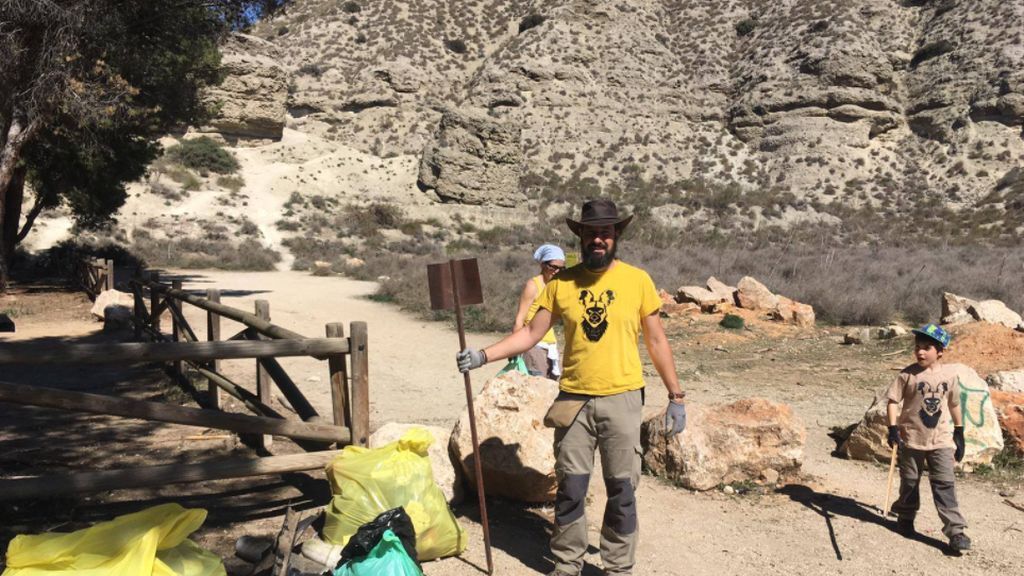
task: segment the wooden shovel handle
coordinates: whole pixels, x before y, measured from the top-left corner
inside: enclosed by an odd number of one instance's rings
[[[886,492],[883,509],[883,517],[888,517],[889,511],[891,493],[897,459],[898,443],[894,443],[892,447],[890,461]]]

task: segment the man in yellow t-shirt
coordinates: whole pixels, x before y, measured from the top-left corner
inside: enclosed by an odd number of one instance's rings
[[[586,201],[580,221],[566,219],[568,226],[580,239],[583,262],[554,276],[538,297],[539,311],[525,328],[482,350],[464,349],[456,356],[459,369],[464,372],[526,351],[540,341],[557,316],[563,321],[566,343],[558,404],[572,408],[567,417],[557,419],[555,435],[556,474],[559,482],[555,505],[555,524],[550,543],[556,566],[551,576],[578,576],[588,544],[585,504],[595,450],[599,450],[608,497],[601,532],[600,549],[605,575],[629,575],[634,569],[638,529],[635,493],[640,474],[640,434],[644,383],[637,341],[641,333],[650,357],[670,396],[665,421],[669,435],[679,433],[685,428],[686,413],[672,355],[658,312],[662,303],[647,272],[616,259],[618,239],[632,217],[619,217],[616,205],[608,199]]]

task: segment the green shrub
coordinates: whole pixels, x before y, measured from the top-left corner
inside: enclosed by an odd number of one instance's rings
[[[751,18],[747,18],[742,20],[735,25],[735,29],[738,36],[743,37],[749,35],[755,28],[757,23],[755,19]]]
[[[229,190],[234,193],[236,193],[244,186],[245,182],[243,178],[239,176],[222,176],[217,178],[216,184],[221,187]]]
[[[165,153],[167,157],[189,168],[199,171],[201,175],[210,172],[222,174],[228,174],[236,172],[239,168],[239,164],[235,157],[218,142],[208,137],[204,136],[183,141],[181,144],[169,147]]]
[[[719,324],[723,328],[735,330],[743,329],[745,325],[744,319],[740,316],[732,314],[726,314]]]
[[[361,12],[362,9],[360,4],[353,0],[349,0],[344,2],[342,6],[342,10],[347,13],[352,14]]]

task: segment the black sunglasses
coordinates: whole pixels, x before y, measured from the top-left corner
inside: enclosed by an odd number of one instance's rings
[[[552,264],[549,262],[544,262],[543,265],[549,269],[557,272],[563,270],[567,267],[563,266],[560,266]]]

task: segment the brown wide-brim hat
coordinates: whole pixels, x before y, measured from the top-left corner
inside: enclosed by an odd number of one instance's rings
[[[616,204],[612,201],[607,199],[597,199],[585,202],[581,209],[581,217],[579,221],[566,218],[567,225],[575,235],[580,236],[584,227],[596,227],[614,225],[617,232],[621,233],[632,220],[632,215],[620,217]]]

